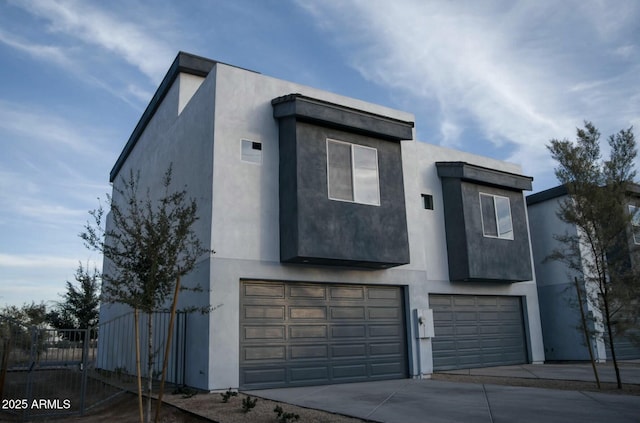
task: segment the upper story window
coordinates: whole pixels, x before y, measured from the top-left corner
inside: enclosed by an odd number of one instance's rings
[[[509,198],[490,194],[480,193],[480,198],[483,232],[484,236],[512,240],[514,239],[513,230],[513,226],[511,214]]]
[[[372,205],[380,205],[379,179],[378,170],[377,149],[330,139],[327,139],[327,163],[328,185],[328,195],[330,199]]]
[[[638,207],[632,205],[628,205],[629,212],[632,216],[631,219],[631,223],[634,243],[640,245],[640,211]]]

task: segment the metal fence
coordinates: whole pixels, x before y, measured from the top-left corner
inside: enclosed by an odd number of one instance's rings
[[[96,327],[84,329],[53,329],[45,327],[28,326],[0,315],[0,419],[29,420],[40,418],[83,415],[99,405],[127,391],[135,391],[135,353],[134,318],[133,313],[128,313],[110,321],[101,323]],[[140,324],[142,363],[147,363],[147,339],[145,335],[148,319],[153,319],[154,341],[154,366],[151,378],[159,379],[162,367],[169,321],[169,313],[155,313],[151,316],[140,315]],[[176,385],[184,385],[186,315],[180,312],[176,317],[169,357],[167,382]],[[142,365],[142,374],[146,375],[146,365]]]

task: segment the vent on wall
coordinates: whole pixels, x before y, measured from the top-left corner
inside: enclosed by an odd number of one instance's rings
[[[261,164],[262,160],[262,144],[263,143],[249,140],[243,139],[241,141],[241,160],[245,162],[257,164]]]

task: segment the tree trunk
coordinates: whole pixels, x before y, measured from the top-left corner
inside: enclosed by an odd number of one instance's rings
[[[603,301],[605,309],[605,315],[608,337],[609,344],[613,363],[616,376],[617,386],[618,389],[622,389],[622,385],[620,373],[615,353],[615,349],[614,344],[612,328],[610,317],[610,313],[608,299],[606,293],[603,297]]]
[[[577,277],[574,278],[578,299],[578,306],[580,310],[581,318],[582,325],[585,337],[585,340],[588,350],[592,367],[596,381],[598,389],[601,389],[601,385],[592,349],[591,338],[589,335],[589,331],[587,326],[587,322],[584,311],[582,297]]]
[[[140,347],[139,319],[139,311],[136,307],[134,310],[134,319],[135,329],[134,327],[135,334],[136,360],[136,369],[137,379],[138,397],[139,413],[140,423],[144,423],[144,418],[142,396],[141,370]]]
[[[150,423],[151,421],[152,391],[154,358],[153,345],[153,332],[152,334],[153,326],[153,317],[152,312],[147,312],[148,320],[148,353],[147,374],[148,378],[147,385],[147,406],[146,423]]]
[[[168,364],[168,358],[170,353],[171,341],[172,337],[177,305],[179,291],[180,289],[180,278],[178,275],[176,282],[175,290],[171,310],[170,319],[163,360],[162,373],[155,416],[154,422],[157,423],[159,422],[160,409],[161,407]]]

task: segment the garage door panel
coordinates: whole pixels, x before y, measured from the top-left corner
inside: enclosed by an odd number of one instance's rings
[[[396,307],[369,307],[368,310],[369,315],[368,316],[370,320],[397,320],[401,317],[399,316],[400,310]]]
[[[454,316],[453,312],[449,311],[443,309],[443,310],[437,309],[440,310],[438,314],[434,316],[434,322],[451,322],[454,320]],[[440,306],[438,306],[433,304],[430,306],[435,309],[435,308]]]
[[[332,365],[332,373],[333,379],[338,382],[347,381],[352,381],[355,379],[366,380],[367,376],[367,365],[360,363],[351,363],[353,364],[339,365]]]
[[[242,376],[245,381],[245,383],[258,385],[262,385],[275,383],[286,378],[286,370],[283,366],[279,368],[264,368],[260,370],[245,370],[242,375]]]
[[[458,295],[453,297],[453,301],[450,303],[455,307],[463,307],[467,306],[474,307],[476,306],[476,299],[475,297]]]
[[[399,356],[402,352],[401,346],[396,343],[371,343],[369,352],[371,357],[388,356]]]
[[[480,308],[486,307],[491,309],[495,309],[498,304],[499,301],[497,297],[483,296],[477,296],[479,297],[475,297],[475,304]]]
[[[366,325],[341,325],[339,326],[335,325],[331,325],[331,337],[334,339],[347,339],[362,338],[366,336]]]
[[[480,321],[487,322],[492,322],[497,320],[500,318],[498,312],[493,310],[489,310],[491,311],[480,311],[478,314],[478,318]]]
[[[493,336],[499,336],[502,331],[503,331],[501,326],[499,325],[482,325],[484,326],[480,326],[479,331],[480,334],[488,336],[490,335]]]
[[[293,326],[289,326],[289,340],[295,340],[322,339],[326,339],[328,330],[326,325],[297,325]]]
[[[276,346],[248,346],[243,349],[243,356],[245,361],[262,361],[284,360],[286,357],[286,349],[284,345],[280,345]]]
[[[367,291],[369,299],[382,300],[389,300],[396,303],[400,300],[400,295],[401,291],[396,288],[373,287],[369,287]]]
[[[392,337],[396,338],[402,336],[403,327],[400,325],[391,325],[369,324],[369,337],[373,338],[388,337]]]
[[[275,306],[253,305],[247,305],[242,308],[244,317],[246,319],[258,319],[285,320],[285,306]]]
[[[454,332],[457,337],[462,337],[468,335],[477,335],[480,329],[476,326],[465,325],[463,326],[456,326]]]
[[[335,345],[331,345],[331,358],[349,358],[353,359],[355,358],[366,359],[366,344],[362,344],[342,345],[339,344]]]
[[[285,298],[285,288],[284,284],[268,284],[262,283],[256,282],[258,283],[249,283],[244,285],[244,295],[247,297],[252,297],[254,298],[258,297],[265,298]]]
[[[430,305],[434,312],[434,322],[435,336],[432,341],[434,370],[442,370],[512,364],[519,364],[527,362],[526,345],[521,301],[520,297],[492,296],[453,295],[434,294],[429,297]]]
[[[331,307],[331,318],[337,320],[342,319],[363,320],[365,315],[365,311],[364,307]]]
[[[454,320],[457,321],[466,322],[464,321],[471,322],[476,322],[478,318],[476,312],[466,312],[462,311],[457,313],[454,316]]]
[[[329,290],[331,299],[336,300],[364,300],[364,287],[331,287]]]
[[[492,338],[494,339],[485,339],[481,340],[481,349],[482,347],[484,353],[486,354],[493,349],[503,350],[504,348],[504,343],[501,339],[497,338]]]
[[[292,361],[300,360],[317,359],[324,359],[328,358],[328,346],[324,344],[320,345],[293,345],[289,347],[290,354],[288,358]]]
[[[289,307],[289,319],[294,320],[300,319],[301,320],[315,319],[322,320],[326,320],[327,316],[327,311],[326,307],[320,306],[298,306],[294,307]]]
[[[371,375],[379,378],[384,376],[385,377],[397,377],[397,375],[403,372],[403,368],[404,364],[400,362],[392,362],[390,363],[385,362],[381,363],[372,363],[370,367],[371,367]]]
[[[255,327],[245,327],[244,336],[244,340],[285,340],[285,333],[286,329],[285,326],[257,326]]]
[[[479,339],[460,339],[456,341],[456,349],[461,352],[470,351],[474,353],[480,348],[481,348],[481,343]]]
[[[307,299],[317,300],[318,299],[326,299],[326,291],[323,287],[319,287],[311,285],[299,285],[297,286],[290,286],[289,294],[291,298],[295,298],[300,300]]]
[[[317,284],[286,282],[242,281],[240,305],[242,311],[240,321],[240,386],[244,389],[338,383],[406,377],[408,368],[406,348],[406,333],[402,289],[398,287],[382,286]],[[264,286],[274,284],[274,290]]]
[[[311,366],[307,367],[295,367],[290,369],[288,380],[292,382],[306,382],[306,383],[319,381],[326,380],[329,374],[329,370],[327,366]]]

